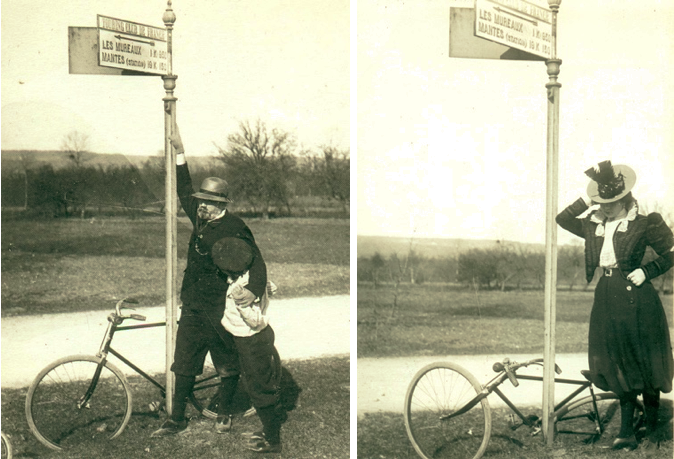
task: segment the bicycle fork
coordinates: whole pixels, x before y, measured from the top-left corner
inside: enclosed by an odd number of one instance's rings
[[[77,401],[77,409],[90,408],[90,400],[97,385],[103,368],[107,360],[108,351],[116,328],[120,320],[113,314],[108,315],[108,325],[102,342],[96,357],[102,358],[98,364],[90,383],[84,395]]]

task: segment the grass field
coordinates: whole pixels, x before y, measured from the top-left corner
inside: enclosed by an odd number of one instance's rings
[[[2,214],[2,316],[7,316],[108,309],[122,296],[134,296],[144,305],[162,304],[165,300],[165,275],[164,270],[165,224],[162,218],[127,219],[119,218],[26,221],[8,218]],[[151,434],[164,420],[148,411],[147,403],[161,398],[156,389],[142,379],[130,378],[134,400],[134,416],[121,437],[105,445],[89,441],[66,453],[51,451],[37,442],[28,429],[24,409],[26,389],[2,389],[2,430],[11,436],[16,457],[72,458],[111,457],[192,458],[251,457],[256,455],[245,451],[239,432],[261,429],[257,416],[235,419],[235,432],[230,435],[217,435],[213,429],[213,422],[198,418],[191,420],[189,432],[170,439],[149,439]],[[349,221],[344,219],[277,219],[273,220],[247,220],[266,261],[270,278],[279,286],[278,298],[349,294]],[[284,369],[300,392],[283,430],[284,453],[275,457],[300,458],[348,458],[350,454],[349,429],[350,415],[349,358],[325,358],[312,360],[284,362]],[[191,224],[181,219],[178,226],[179,279],[184,267]]]
[[[370,285],[358,285],[358,357],[389,357],[429,355],[469,355],[493,353],[503,355],[513,353],[542,355],[544,343],[544,293],[540,291],[475,291],[435,286],[401,285],[397,291],[391,286],[379,286],[376,290]],[[663,437],[660,449],[654,451],[614,452],[608,448],[615,435],[607,435],[604,443],[593,445],[580,444],[572,435],[556,439],[553,448],[546,448],[540,436],[531,437],[521,428],[515,435],[504,422],[510,410],[494,410],[493,441],[486,457],[535,459],[542,458],[610,458],[627,456],[637,458],[672,458],[672,403],[666,400],[661,407],[660,415]],[[365,459],[410,458],[416,455],[406,433],[402,413],[369,413],[358,419],[358,457]],[[556,299],[556,353],[587,353],[587,339],[590,313],[594,293],[591,289],[587,291],[558,291]],[[661,296],[671,329],[672,326],[672,295]]]
[[[65,452],[59,452],[48,449],[37,441],[28,428],[24,413],[24,405],[27,389],[2,389],[2,431],[10,435],[16,458],[64,458],[69,459],[114,458],[132,458],[145,457],[155,459],[245,457],[266,457],[246,452],[240,433],[252,430],[261,430],[257,416],[245,418],[239,415],[234,418],[234,431],[228,434],[215,434],[213,421],[202,418],[195,418],[190,421],[188,431],[178,436],[158,439],[150,437],[150,433],[159,428],[165,417],[149,412],[148,403],[162,398],[154,387],[140,378],[130,378],[134,402],[134,410],[129,424],[119,438],[101,443],[93,441],[83,443]],[[273,457],[298,459],[331,458],[348,458],[350,445],[349,434],[350,367],[348,358],[326,358],[306,361],[292,361],[284,362],[285,375],[282,396],[290,391],[288,420],[282,427],[283,453]],[[160,374],[159,381],[165,377]]]
[[[394,287],[378,286],[377,291],[371,286],[358,285],[358,357],[386,357],[412,355],[454,355],[499,353],[542,353],[544,341],[544,293],[540,291],[505,292],[495,291],[445,290],[420,286],[404,285],[399,288],[394,308]],[[556,353],[586,352],[589,318],[594,292],[590,291],[558,291],[556,301]],[[670,326],[672,328],[672,295],[664,295],[662,299]]]
[[[651,458],[671,459],[673,454],[671,430],[672,410],[671,401],[665,401],[661,407],[658,435],[662,440],[656,450],[646,450],[642,447],[632,452],[613,451],[609,448],[617,432],[609,430],[595,444],[584,444],[585,436],[569,435],[557,435],[551,448],[546,446],[541,435],[531,436],[532,430],[524,425],[513,431],[510,427],[508,415],[512,413],[508,408],[492,409],[492,433],[488,448],[483,457],[497,459],[586,458],[605,459],[629,457],[634,459]],[[369,459],[413,458],[417,456],[407,436],[402,413],[367,414],[359,419],[357,438],[358,458]],[[527,411],[525,415],[534,414]]]
[[[134,296],[144,305],[162,304],[165,300],[165,224],[163,218],[155,217],[134,220],[123,218],[83,219],[13,220],[3,213],[2,228],[2,316],[109,309],[117,297]],[[349,219],[277,219],[247,221],[265,258],[270,278],[279,286],[278,298],[349,294]],[[182,218],[178,225],[177,245],[179,283],[182,277],[191,224]]]

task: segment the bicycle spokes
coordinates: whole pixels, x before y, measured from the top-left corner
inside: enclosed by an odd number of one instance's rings
[[[405,408],[405,421],[409,436],[416,450],[424,458],[472,458],[485,447],[488,441],[491,422],[487,400],[480,402],[476,400],[481,388],[470,374],[461,369],[445,364],[439,364],[422,369],[415,377],[408,391]]]
[[[113,438],[119,434],[126,424],[130,415],[130,393],[123,377],[107,366],[101,366],[95,358],[77,357],[59,361],[47,368],[41,378],[32,386],[27,399],[27,413],[32,429],[40,441],[52,448],[57,449],[76,444],[86,439],[90,441],[96,438],[106,439]]]

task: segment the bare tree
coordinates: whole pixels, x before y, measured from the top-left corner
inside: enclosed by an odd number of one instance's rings
[[[572,291],[576,282],[585,274],[585,266],[584,249],[582,245],[574,240],[574,243],[560,247],[558,254],[558,270],[561,276],[567,280],[569,291]]]
[[[72,202],[75,208],[75,211],[79,211],[81,218],[85,217],[86,208],[92,191],[88,183],[92,179],[85,169],[84,164],[88,159],[86,156],[89,146],[89,136],[80,132],[75,130],[67,134],[62,141],[61,148],[67,158],[73,163],[74,167],[68,180],[70,183],[70,195],[64,196],[64,200]]]
[[[24,178],[24,211],[28,210],[28,192],[29,188],[28,177],[28,172],[35,164],[35,158],[28,155],[25,152],[20,154],[20,162]]]
[[[342,151],[332,146],[321,146],[323,157],[317,163],[317,168],[324,186],[332,198],[340,202],[345,211],[347,209],[350,199],[350,163],[349,150]]]
[[[377,251],[371,258],[370,262],[374,287],[376,290],[378,283],[380,270],[386,266],[386,262],[383,256]]]
[[[288,186],[296,167],[296,159],[293,154],[296,147],[295,139],[291,134],[274,128],[269,132],[265,124],[259,119],[252,125],[248,121],[239,123],[239,132],[229,135],[227,148],[221,148],[216,145],[227,168],[227,180],[233,188],[255,206],[260,207],[264,218],[268,218],[270,207],[275,204],[286,207],[287,211],[291,212],[290,208]]]
[[[74,166],[78,169],[82,167],[87,158],[85,156],[89,148],[89,135],[76,131],[72,131],[65,135],[61,144],[61,149],[65,154],[67,159],[73,162]]]

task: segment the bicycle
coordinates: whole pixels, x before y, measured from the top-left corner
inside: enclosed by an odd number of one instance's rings
[[[10,440],[8,435],[3,432],[0,433],[1,439],[1,459],[12,459],[13,455],[13,451],[12,444]]]
[[[544,381],[542,376],[517,375],[517,370],[533,365],[543,365],[543,358],[533,359],[522,363],[512,362],[508,358],[493,364],[493,370],[499,374],[482,386],[472,374],[460,366],[449,362],[438,362],[427,365],[416,373],[407,390],[404,408],[404,421],[408,437],[418,455],[423,459],[440,458],[481,458],[487,449],[492,435],[492,421],[491,410],[487,397],[495,392],[519,419],[519,423],[511,422],[511,429],[515,430],[522,426],[528,426],[534,436],[540,432],[542,419],[534,415],[525,416],[498,388],[507,379],[517,388],[520,380]],[[595,392],[593,384],[588,378],[589,372],[584,370],[580,373],[587,379],[579,380],[554,378],[556,383],[580,386],[555,406],[552,417],[556,434],[572,434],[584,436],[585,443],[595,443],[610,425],[615,428],[612,423],[620,423],[619,402],[616,394],[609,392]],[[640,403],[635,416],[635,429],[643,420],[643,407]],[[591,395],[578,399],[575,398],[587,389]],[[555,364],[555,373],[562,374],[559,366]]]
[[[164,404],[166,390],[164,386],[113,348],[112,339],[117,331],[166,326],[165,322],[121,326],[126,319],[145,321],[146,317],[139,314],[124,314],[125,304],[137,304],[136,300],[125,298],[117,302],[113,312],[107,316],[108,325],[97,355],[72,355],[57,360],[48,365],[36,376],[27,393],[25,411],[30,430],[41,443],[54,450],[63,450],[84,440],[99,439],[112,440],[121,434],[129,422],[132,414],[132,392],[124,374],[107,359],[110,353],[159,389],[163,401],[149,403],[150,411],[158,412]],[[220,384],[217,372],[209,369],[204,376],[198,378],[188,400],[200,415],[212,420],[217,417],[217,390]],[[274,349],[274,360],[275,378],[281,379],[281,364],[278,352]]]

